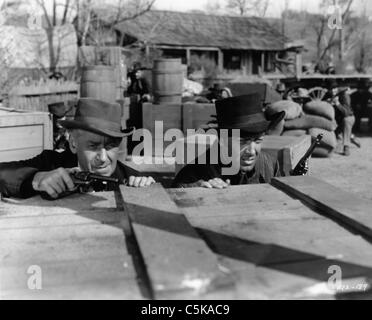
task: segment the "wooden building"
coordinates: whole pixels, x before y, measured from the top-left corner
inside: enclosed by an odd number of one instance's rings
[[[116,26],[119,44],[125,46],[131,45],[144,48],[149,54],[152,49],[162,50],[163,57],[182,58],[183,63],[189,66],[194,58],[201,57],[206,57],[215,62],[220,72],[227,73],[237,73],[243,75],[257,75],[265,73],[276,73],[278,64],[276,61],[278,57],[288,59],[288,53],[292,52],[300,58],[300,47],[290,44],[290,40],[284,36],[276,29],[271,26],[265,19],[252,17],[240,17],[209,15],[201,13],[189,13],[165,11],[150,11],[134,20],[126,21]],[[295,57],[292,64],[296,64]]]

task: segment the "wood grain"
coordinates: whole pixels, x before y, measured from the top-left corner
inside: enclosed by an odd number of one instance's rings
[[[157,184],[146,189],[146,193],[134,188],[120,187],[125,204],[125,210],[129,213],[136,238],[144,259],[153,288],[156,297],[167,298],[172,298],[177,291],[179,296],[183,291],[189,297],[198,297],[209,291],[217,290],[222,282],[225,287],[229,281],[218,268],[217,259],[197,233],[191,226],[184,215],[180,213],[177,207],[162,187]]]
[[[362,235],[372,239],[372,202],[364,199],[358,198],[357,196],[337,188],[327,183],[312,177],[292,177],[290,178],[273,179],[272,184],[276,187],[283,190],[289,194],[300,199],[316,210],[320,210],[325,216],[339,221],[356,230]]]

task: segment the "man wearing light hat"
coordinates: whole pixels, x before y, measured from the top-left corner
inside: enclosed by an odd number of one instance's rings
[[[155,182],[152,177],[136,177],[136,172],[118,161],[119,146],[123,138],[132,134],[134,130],[121,130],[121,110],[119,104],[113,104],[89,98],[81,98],[78,103],[74,120],[61,121],[62,125],[69,130],[70,134],[69,144],[70,150],[60,153],[54,151],[46,150],[34,158],[22,161],[5,163],[0,163],[0,192],[7,197],[27,198],[40,193],[47,194],[51,199],[56,199],[61,195],[76,188],[70,174],[77,171],[86,171],[101,176],[118,178],[120,183],[126,181],[129,186],[138,187],[149,186]]]
[[[229,132],[228,137],[224,142],[220,136],[220,141],[221,148],[228,149],[230,154],[235,154],[238,159],[232,159],[238,162],[238,173],[231,175],[223,175],[223,169],[226,165],[221,160],[216,164],[212,164],[208,155],[209,163],[201,163],[198,158],[194,164],[189,164],[181,170],[174,181],[173,186],[178,188],[199,187],[223,189],[230,185],[241,185],[248,184],[269,183],[273,177],[280,176],[279,167],[276,159],[261,151],[261,144],[265,133],[278,124],[285,117],[285,112],[276,113],[271,119],[266,119],[263,110],[263,100],[260,94],[250,94],[252,95],[239,96],[216,101],[217,120],[219,129],[225,129]],[[234,129],[238,129],[240,133],[239,137],[232,134]]]

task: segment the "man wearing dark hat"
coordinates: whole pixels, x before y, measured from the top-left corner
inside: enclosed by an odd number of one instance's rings
[[[372,132],[372,93],[370,92],[371,82],[369,79],[364,79],[359,82],[358,86],[358,90],[351,96],[352,106],[355,113],[356,120],[355,127],[355,131],[360,131],[361,127],[361,118],[364,116],[368,117],[369,121],[369,131]]]
[[[323,99],[332,104],[335,110],[336,120],[338,127],[335,132],[340,134],[342,138],[343,153],[346,157],[350,155],[350,148],[352,133],[353,126],[355,122],[354,112],[351,107],[351,101],[350,96],[347,92],[347,89],[339,89],[336,80],[330,80],[328,83],[328,91]]]
[[[123,138],[130,135],[134,130],[121,130],[121,111],[119,105],[88,98],[81,98],[78,103],[74,120],[61,121],[62,125],[69,130],[70,136],[69,140],[70,150],[59,153],[55,151],[46,150],[34,158],[23,161],[4,163],[0,163],[0,192],[6,197],[28,198],[40,193],[55,199],[67,192],[74,192],[76,188],[70,174],[77,171],[87,171],[101,176],[117,178],[122,183],[126,181],[129,186],[138,187],[147,186],[155,182],[152,177],[137,177],[135,172],[118,161],[119,146]],[[114,188],[112,184],[95,186],[103,191],[104,185],[108,191]]]
[[[261,95],[257,94],[253,94],[243,96],[228,98],[216,102],[217,119],[219,129],[227,129],[228,133],[227,139],[219,138],[220,150],[220,160],[217,164],[213,164],[210,160],[210,155],[206,157],[207,163],[202,164],[198,158],[194,164],[190,164],[184,167],[179,173],[175,179],[173,186],[179,188],[195,187],[218,188],[220,189],[225,188],[229,185],[235,185],[269,183],[272,178],[276,176],[280,176],[279,167],[276,159],[261,151],[261,145],[265,132],[276,126],[285,116],[285,112],[279,113],[273,116],[270,120],[266,119],[263,110],[263,101]],[[238,162],[238,170],[233,174],[224,175],[223,170],[226,166],[221,159],[222,149],[226,149],[229,154],[237,155],[232,161]],[[234,129],[238,129],[239,135],[237,136],[233,135]]]
[[[149,87],[146,79],[145,79],[143,71],[147,69],[143,67],[142,67],[140,63],[136,62],[133,67],[132,71],[128,73],[129,86],[127,92],[128,95],[131,96],[136,95],[134,96],[139,96],[139,100],[143,101],[141,102],[146,102],[150,100],[149,91]]]

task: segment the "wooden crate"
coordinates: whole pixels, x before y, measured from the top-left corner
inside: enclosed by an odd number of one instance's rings
[[[311,145],[311,138],[308,134],[300,137],[274,136],[265,136],[262,147],[263,150],[278,159],[281,170],[284,175],[289,175],[290,171],[295,168],[295,167]]]
[[[209,121],[213,120],[212,115],[216,115],[215,104],[186,103],[182,106],[182,128],[185,133],[187,129],[198,129],[205,126]]]
[[[164,189],[157,185],[145,188],[120,187],[120,192],[101,192],[73,195],[52,202],[43,200],[38,196],[27,200],[5,199],[0,203],[0,224],[1,282],[0,299],[147,299],[194,299],[199,300],[276,299],[371,299],[372,252],[371,248],[372,222],[370,211],[372,203],[312,177],[301,176],[273,179],[272,184],[233,186],[223,190],[202,188]],[[32,290],[28,288],[30,266],[39,266],[42,270],[42,290]]]
[[[35,156],[46,149],[53,149],[53,133],[52,118],[49,113],[41,112],[29,112],[11,111],[11,109],[0,109],[0,162],[3,162],[28,159]]]
[[[163,132],[165,132],[169,129],[177,129],[181,130],[182,126],[182,104],[165,104],[157,105],[149,103],[144,103],[142,106],[142,114],[143,128],[149,130],[153,135],[153,156],[162,156],[165,148],[173,142],[163,142],[163,135],[155,137],[155,125],[156,121],[162,121],[163,125]]]

